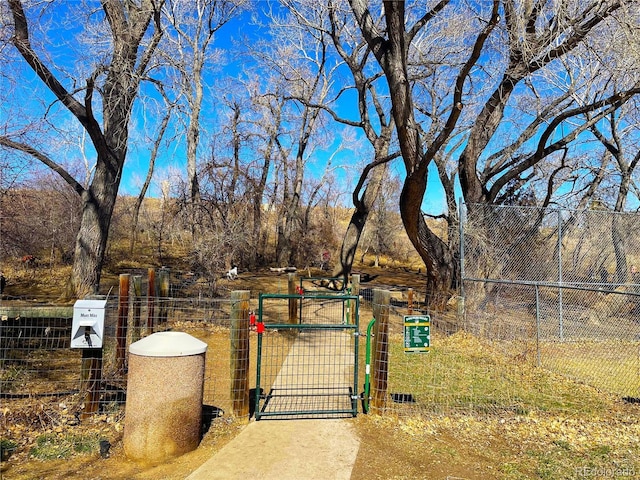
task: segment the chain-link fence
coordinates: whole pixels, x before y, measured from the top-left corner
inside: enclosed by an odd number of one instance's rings
[[[620,396],[636,398],[640,395],[640,279],[636,265],[640,265],[640,241],[634,228],[640,220],[637,214],[596,211],[582,211],[479,205],[469,205],[464,215],[461,232],[463,239],[462,263],[465,316],[464,323],[466,330],[480,338],[487,339],[509,354],[591,386]]]
[[[579,212],[560,209],[471,205],[461,211],[461,270],[462,274],[461,295],[428,303],[443,306],[436,310],[427,309],[419,302],[409,305],[407,291],[392,287],[387,334],[371,340],[375,347],[385,350],[386,391],[381,412],[398,415],[458,411],[488,412],[569,411],[604,408],[596,392],[601,391],[635,401],[640,397],[640,280],[636,266],[640,266],[640,241],[633,228],[640,219],[638,215],[596,211]],[[428,353],[405,353],[403,319],[407,313],[429,315],[431,322],[431,345]],[[363,302],[362,325],[366,325],[368,302]]]
[[[638,214],[597,210],[577,211],[563,209],[474,204],[465,206],[461,215],[462,255],[463,279],[504,280],[535,283],[553,283],[611,290],[621,287],[628,290],[640,283],[640,240],[636,227],[640,219]]]

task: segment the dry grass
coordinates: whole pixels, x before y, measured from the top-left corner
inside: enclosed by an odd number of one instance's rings
[[[571,378],[579,379],[584,382],[621,397],[640,397],[640,384],[638,380],[640,376],[640,347],[639,342],[608,340],[601,341],[587,341],[545,344],[542,349],[543,367]]]

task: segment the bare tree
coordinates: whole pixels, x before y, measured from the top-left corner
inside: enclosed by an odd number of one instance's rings
[[[608,115],[608,123],[602,126],[608,129],[608,134],[596,125],[591,126],[591,132],[605,148],[607,155],[611,156],[617,171],[618,182],[613,186],[615,203],[612,209],[616,212],[623,212],[628,200],[632,183],[633,174],[640,161],[640,150],[638,146],[638,122],[633,120],[633,116],[637,117],[638,113],[637,109],[631,110],[629,117],[625,118],[625,108],[617,112],[613,112]],[[628,279],[628,267],[625,240],[628,227],[621,216],[615,216],[612,223],[611,234],[616,260],[615,280],[625,284]]]
[[[246,0],[167,0],[163,9],[163,14],[168,20],[175,34],[166,37],[168,45],[166,52],[167,60],[177,69],[181,91],[187,104],[186,115],[186,142],[187,172],[190,206],[194,215],[197,210],[200,192],[197,169],[198,147],[200,142],[201,124],[200,119],[205,100],[205,74],[219,62],[221,54],[213,49],[215,34],[245,7]],[[192,229],[199,222],[194,216]]]
[[[221,131],[216,134],[209,159],[203,163],[200,170],[201,182],[201,209],[206,222],[202,227],[202,235],[196,238],[196,250],[203,250],[208,253],[206,259],[202,258],[201,265],[207,269],[208,273],[215,276],[235,265],[245,269],[249,262],[244,259],[251,256],[251,228],[253,208],[252,201],[253,195],[254,175],[243,158],[243,153],[247,147],[245,133],[247,120],[244,102],[235,96],[224,101],[225,108]]]
[[[307,201],[303,196],[308,159],[324,145],[333,139],[320,136],[324,120],[319,105],[323,104],[330,88],[327,60],[327,42],[322,39],[309,43],[305,29],[298,27],[291,19],[270,14],[270,41],[259,42],[249,50],[265,79],[269,80],[268,92],[264,95],[286,100],[281,115],[281,125],[283,129],[274,135],[273,163],[281,209],[277,220],[276,243],[276,262],[280,265],[287,265],[296,261],[304,226],[304,206]]]
[[[33,256],[38,258],[38,263],[44,266],[68,262],[72,257],[74,242],[79,226],[79,199],[73,190],[57,176],[51,172],[35,173],[28,181],[13,185],[0,196],[0,208],[2,244],[0,248],[1,256],[18,257]]]
[[[321,103],[311,102],[306,98],[300,96],[295,99],[306,106],[324,110],[333,120],[347,128],[358,129],[372,146],[374,159],[367,164],[352,194],[354,210],[342,241],[339,256],[340,260],[333,269],[333,276],[348,275],[352,267],[360,237],[387,170],[387,163],[400,154],[390,154],[391,139],[394,127],[389,112],[376,88],[376,83],[382,81],[378,74],[367,69],[370,50],[363,40],[357,37],[353,27],[339,7],[332,2],[326,5],[311,1],[285,1],[286,5],[296,26],[308,39],[304,42],[290,35],[290,50],[301,49],[301,56],[313,50],[312,44],[325,47],[332,43],[338,55],[332,59],[324,52],[323,62],[329,66],[323,67],[332,85],[336,85],[331,95],[325,95],[325,101]],[[357,118],[339,113],[340,104],[347,93],[354,90],[357,96]],[[345,82],[345,76],[339,74],[339,69],[344,65],[352,77],[353,85]],[[316,68],[310,60],[308,68]],[[315,58],[311,53],[310,58]]]
[[[263,219],[263,207],[267,192],[267,183],[277,148],[277,138],[282,128],[282,112],[285,103],[284,99],[261,95],[254,92],[252,96],[252,102],[260,109],[254,124],[263,128],[258,130],[257,138],[262,140],[262,145],[256,149],[258,153],[255,167],[259,174],[254,176],[254,183],[252,188],[253,220],[252,238],[257,241],[256,256],[262,258],[262,263],[268,259],[267,251],[268,247],[268,233],[266,223]],[[271,192],[271,201],[266,203],[270,207],[276,196]],[[274,209],[267,208],[268,213]]]
[[[64,70],[64,65],[49,65],[47,52],[39,52],[33,47],[30,35],[33,26],[38,20],[38,13],[29,11],[29,16],[20,0],[9,0],[8,4],[13,24],[12,42],[22,58],[61,104],[65,107],[88,134],[96,153],[96,162],[93,178],[86,188],[44,151],[8,132],[0,137],[0,144],[5,147],[18,150],[42,162],[62,177],[82,199],[82,220],[76,241],[72,279],[72,287],[75,295],[82,296],[98,289],[107,241],[110,222],[120,183],[128,146],[129,122],[142,79],[162,35],[160,20],[161,0],[142,0],[138,3],[115,0],[101,0],[102,15],[97,15],[99,25],[108,32],[107,50],[102,52],[85,81],[69,78],[67,88],[58,77],[58,70]],[[101,113],[96,115],[95,107],[101,108]],[[96,92],[101,100],[95,99]],[[83,94],[81,101],[76,97]],[[67,38],[74,38],[70,32]]]
[[[161,149],[161,145],[166,132],[175,107],[175,103],[170,101],[161,84],[158,84],[163,101],[159,114],[162,119],[153,139],[152,140],[152,146],[149,159],[149,163],[146,176],[133,208],[133,220],[131,229],[129,253],[133,253],[137,239],[140,211],[142,205],[152,181],[156,162]]]
[[[629,80],[615,89],[580,89],[581,102],[576,104],[574,96],[583,77],[571,66],[572,55],[581,58],[594,53],[594,32],[617,28],[613,16],[623,4],[617,0],[557,5],[553,2],[521,3],[514,0],[494,0],[486,12],[478,5],[455,4],[449,0],[441,0],[425,10],[424,5],[390,1],[383,2],[383,11],[377,15],[374,7],[364,0],[349,0],[353,14],[387,81],[398,138],[407,174],[400,200],[400,209],[405,230],[427,267],[428,291],[447,290],[455,281],[454,250],[428,227],[421,212],[426,190],[429,164],[459,145],[456,166],[465,200],[470,203],[493,203],[526,184],[527,173],[542,161],[561,152],[592,124],[623,104],[639,91],[637,83]],[[419,65],[425,76],[442,67],[443,57],[420,58],[420,53],[433,42],[447,20],[461,26],[459,39],[454,37],[456,48],[445,65],[456,72],[447,93],[448,113],[437,119],[424,114],[424,97],[416,95],[413,65]],[[529,88],[533,98],[541,98],[536,84],[544,73],[556,83],[542,82],[547,97],[534,117],[510,143],[498,138],[513,121],[507,113],[513,94]],[[555,134],[561,126],[567,127],[577,119],[583,120],[558,138]],[[464,131],[464,142],[455,136]],[[456,22],[454,18],[464,18],[465,22]],[[491,156],[493,149],[501,151]]]
[[[337,13],[337,9],[329,7],[330,36],[338,54],[348,67],[354,81],[354,86],[358,96],[358,110],[360,118],[357,123],[347,121],[338,117],[336,113],[332,112],[333,117],[342,123],[358,126],[373,147],[373,160],[365,166],[352,194],[352,200],[355,208],[345,234],[341,247],[339,268],[334,269],[333,276],[341,275],[348,276],[353,265],[356,250],[371,210],[378,196],[383,182],[387,175],[387,164],[399,154],[390,152],[392,134],[394,127],[393,120],[384,106],[375,86],[379,79],[376,74],[367,74],[366,68],[370,50],[363,41],[354,41],[353,34]],[[379,128],[373,127],[375,122]]]
[[[365,229],[363,250],[369,252],[374,255],[374,266],[378,268],[381,254],[390,256],[395,260],[398,254],[397,233],[402,227],[396,210],[397,202],[401,186],[401,182],[396,178],[388,178],[383,183],[379,193],[374,203],[372,211],[373,214]]]

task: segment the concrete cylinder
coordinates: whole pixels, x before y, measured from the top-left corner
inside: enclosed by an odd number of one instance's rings
[[[157,332],[130,345],[127,393],[123,442],[126,455],[132,459],[154,463],[158,463],[196,449],[201,439],[203,387],[207,344],[183,332]]]

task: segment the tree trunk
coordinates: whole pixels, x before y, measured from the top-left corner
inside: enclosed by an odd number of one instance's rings
[[[90,186],[85,189],[59,165],[32,149],[28,152],[35,156],[59,174],[82,196],[82,219],[76,242],[74,263],[71,282],[75,295],[79,297],[98,290],[111,219],[118,191],[127,150],[129,120],[141,79],[162,34],[159,24],[160,3],[156,4],[150,0],[143,0],[139,6],[132,8],[118,0],[102,0],[102,6],[111,32],[112,56],[105,72],[102,65],[87,78],[84,94],[84,103],[80,103],[60,82],[31,46],[28,21],[20,1],[12,0],[9,4],[14,23],[15,34],[13,38],[14,45],[32,69],[55,96],[75,117],[89,135],[97,153],[95,173]],[[101,93],[102,127],[93,113],[93,102],[95,90]],[[155,27],[147,48],[138,50],[147,31],[153,18]],[[106,72],[103,84],[96,88],[95,82]]]
[[[197,170],[197,153],[199,142],[200,125],[199,120],[204,95],[203,92],[202,73],[204,61],[204,53],[199,51],[194,51],[193,66],[193,92],[189,92],[187,95],[191,109],[188,122],[186,139],[187,143],[187,171],[188,193],[189,197],[188,206],[191,216],[191,229],[192,235],[195,239],[197,228],[202,222],[199,209],[201,202],[200,188]],[[188,91],[189,87],[187,84],[184,88]]]
[[[278,265],[283,266],[290,266],[294,260],[294,250],[292,242],[295,230],[296,221],[294,217],[297,213],[298,203],[294,202],[290,207],[285,210],[284,217],[280,222],[278,228],[277,248],[276,255]]]
[[[367,184],[361,200],[357,198],[358,192],[358,188],[354,192],[354,204],[355,208],[344,236],[340,254],[340,263],[333,272],[334,277],[342,276],[347,278],[351,272],[353,265],[356,251],[368,217],[377,197],[378,197],[384,178],[388,169],[385,163],[373,168],[371,172],[371,178]],[[388,143],[385,143],[385,155],[388,151]],[[383,155],[376,155],[380,159]]]
[[[340,252],[340,265],[333,271],[332,276],[337,277],[342,276],[347,278],[351,271],[354,261],[356,250],[366,222],[369,212],[369,208],[356,208],[352,215],[351,219],[344,236]]]
[[[82,215],[80,228],[76,240],[72,281],[75,295],[80,298],[89,294],[94,294],[98,292],[111,218],[118,192],[120,176],[114,177],[113,173],[104,167],[105,162],[98,162],[94,180],[91,187],[82,193]]]
[[[620,214],[614,213],[613,215],[611,231],[611,235],[616,262],[616,267],[614,277],[614,281],[617,283],[626,283],[628,279],[627,259],[625,241],[624,228],[620,221]]]
[[[427,280],[426,284],[427,294],[432,296],[425,300],[428,305],[440,306],[448,300],[447,295],[455,283],[458,270],[455,265],[454,256],[449,246],[430,230],[423,217],[421,210],[421,205],[427,180],[426,172],[417,169],[415,174],[407,177],[404,184],[400,199],[400,209],[402,221],[408,236],[417,252],[425,263]]]

